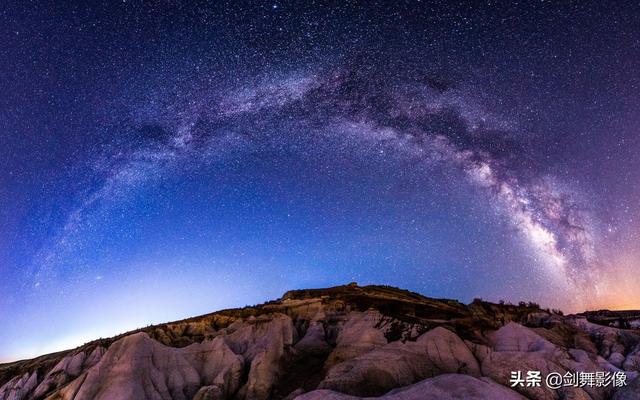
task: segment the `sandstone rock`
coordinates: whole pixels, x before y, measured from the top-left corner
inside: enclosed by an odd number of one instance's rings
[[[520,371],[524,374],[528,371],[541,371],[542,376],[546,376],[549,372],[555,372],[564,373],[567,371],[562,366],[546,357],[544,353],[538,352],[527,352],[508,351],[504,352],[494,352],[482,362],[482,374],[505,386],[511,386],[509,381],[512,371]],[[558,399],[558,393],[542,385],[539,387],[517,387],[516,390],[525,395],[531,399],[537,400]]]
[[[599,346],[599,353],[603,358],[607,359],[614,353],[625,354],[625,346],[620,342],[621,336],[633,336],[636,341],[640,338],[637,334],[630,334],[619,328],[604,326],[589,322],[583,317],[570,317],[572,318],[567,318],[566,323],[576,327],[583,332],[588,334],[595,338]]]
[[[553,344],[526,327],[511,322],[489,335],[489,337],[493,344],[493,352],[482,361],[482,374],[503,385],[510,386],[509,380],[512,371],[540,371],[544,377],[550,372],[566,373],[566,369],[558,362],[558,358],[562,358],[560,350]],[[529,398],[537,400],[559,399],[558,393],[544,386],[535,387],[517,386],[515,389]]]
[[[479,302],[469,306],[448,300],[428,299],[416,294],[392,288],[347,286],[329,289],[291,292],[287,298],[242,310],[230,310],[152,327],[115,339],[101,340],[70,351],[0,366],[0,400],[46,399],[50,400],[127,399],[209,399],[260,400],[270,398],[315,398],[358,399],[352,396],[374,395],[384,399],[518,398],[543,399],[606,400],[614,394],[611,388],[563,388],[553,392],[545,388],[509,388],[511,371],[571,372],[578,371],[626,371],[630,386],[617,390],[616,398],[638,398],[635,379],[640,365],[640,335],[635,331],[594,324],[582,317],[551,315],[528,308]],[[510,321],[516,321],[536,326],[531,329]]]
[[[612,398],[612,400],[635,400],[640,399],[640,376],[628,382],[626,386],[617,389]]]
[[[399,342],[395,342],[373,350],[355,358],[333,366],[328,372],[324,380],[320,383],[319,388],[330,389],[346,393],[365,396],[380,395],[394,388],[408,385],[425,378],[435,375],[435,368],[429,362],[425,354],[414,343],[406,344]]]
[[[621,338],[619,335],[614,338],[615,341],[612,344],[610,348],[612,354],[615,353],[624,354],[625,352],[625,348],[624,344],[620,343]]]
[[[417,339],[416,343],[421,346],[425,347],[427,355],[431,363],[441,372],[456,373],[463,373],[475,376],[480,376],[480,368],[478,363],[469,349],[461,339],[454,333],[442,327],[437,327],[427,332]]]
[[[565,387],[558,390],[559,395],[562,400],[594,400],[595,398],[590,395],[586,390],[582,388],[570,387]],[[602,397],[597,397],[600,398]]]
[[[528,371],[540,371],[542,376],[547,376],[551,371],[563,374],[569,371],[600,371],[604,370],[595,355],[590,355],[583,350],[577,349],[566,350],[557,346],[543,338],[530,329],[511,322],[489,336],[494,344],[494,351],[482,363],[482,373],[503,385],[509,386],[510,371],[520,371],[524,374]],[[598,400],[606,398],[608,391],[604,388],[589,387],[581,388],[562,388],[556,391],[542,385],[538,387],[516,386],[516,390],[531,399],[541,400],[565,398]]]
[[[380,395],[394,388],[408,385],[425,378],[444,373],[463,373],[475,376],[480,376],[480,370],[477,362],[470,350],[458,336],[445,328],[437,327],[421,336],[416,342],[393,342],[375,349],[355,358],[336,365],[330,369],[319,387],[356,395]]]
[[[43,397],[51,391],[61,387],[80,375],[84,371],[97,364],[105,351],[104,347],[98,346],[87,356],[84,351],[80,351],[74,354],[69,355],[65,357],[49,371],[34,391],[33,396],[35,398]]]
[[[294,345],[296,350],[310,354],[323,354],[331,351],[331,347],[327,342],[324,328],[321,322],[312,322],[308,328],[304,337]]]
[[[295,329],[289,316],[282,314],[276,314],[271,317],[262,317],[240,326],[231,334],[224,339],[234,351],[241,354],[250,365],[247,384],[241,390],[241,395],[250,400],[257,399],[266,399],[270,396],[272,388],[279,378],[282,358],[293,344],[295,337]]]
[[[200,388],[192,400],[223,400],[227,397],[225,397],[224,389],[216,385],[210,385]]]
[[[29,394],[37,385],[37,373],[31,373],[33,374],[26,373],[21,376],[17,376],[0,387],[0,399],[5,400],[18,400],[27,399]]]
[[[361,397],[350,395],[345,394],[338,392],[326,389],[318,389],[292,398],[298,400],[344,400],[377,399],[381,399],[385,398],[384,396],[380,397]]]
[[[526,398],[514,391],[501,386],[486,378],[479,379],[468,375],[454,374],[444,374],[433,378],[427,379],[404,388],[392,391],[382,396],[368,399],[395,400],[483,400],[490,399],[513,400],[526,400]],[[345,394],[330,390],[316,390],[294,398],[298,400],[355,400],[364,398]]]
[[[99,346],[92,351],[86,359],[83,365],[83,368],[88,368],[93,366],[98,363],[106,351],[105,347]]]
[[[296,333],[292,323],[291,318],[283,314],[275,314],[271,316],[262,316],[259,318],[252,318],[244,322],[238,320],[232,324],[233,328],[229,334],[224,336],[225,341],[236,354],[242,354],[245,359],[250,361],[259,353],[277,344],[281,347],[293,345]]]
[[[476,343],[466,340],[464,342],[471,351],[478,362],[482,362],[492,351],[490,347],[485,345]]]
[[[278,306],[276,309],[281,309],[284,305],[286,308],[287,314],[292,318],[310,321],[313,322],[325,319],[325,308],[322,303],[322,299],[317,298],[300,300],[292,299],[284,299],[282,302],[282,306]]]
[[[619,368],[622,368],[622,364],[623,364],[625,360],[625,356],[618,352],[614,352],[609,356],[608,361],[613,365]]]
[[[492,342],[494,351],[503,352],[507,351],[516,352],[554,351],[556,346],[528,328],[514,322],[510,322],[488,336]]]
[[[573,340],[575,348],[580,349],[592,354],[597,354],[597,348],[590,338],[589,335],[583,332],[577,332],[574,336]]]
[[[295,390],[287,395],[283,400],[292,400],[305,393],[305,391],[301,388],[299,388]]]
[[[326,363],[327,368],[340,362],[354,358],[375,348],[387,344],[387,341],[382,331],[376,328],[377,324],[381,321],[382,316],[378,311],[372,310],[364,312],[353,312],[349,313],[347,321],[342,328],[338,336],[335,349],[329,356]]]
[[[111,346],[98,363],[60,392],[60,399],[88,399],[192,399],[203,385],[216,385],[225,396],[236,392],[242,373],[242,358],[231,351],[221,338],[192,345],[181,349],[167,347],[153,340],[143,333],[138,333],[121,338]]]
[[[526,322],[528,326],[542,326],[549,321],[551,316],[549,313],[545,312],[534,312],[527,315],[527,317]]]
[[[34,392],[34,397],[37,398],[45,395],[51,390],[62,386],[79,375],[82,371],[82,364],[84,363],[86,356],[82,351],[74,355],[70,355],[62,359],[52,370],[48,372],[41,383],[39,384]]]
[[[640,372],[640,350],[637,349],[632,352],[628,354],[623,363],[622,368],[627,371],[636,371]]]
[[[585,372],[595,367],[595,360],[586,351],[579,349],[569,349],[568,351],[571,356],[576,363],[583,365]]]
[[[580,349],[569,349],[570,358],[560,358],[558,361],[567,371],[580,371],[589,372],[602,371],[602,369],[597,362],[597,356]],[[573,388],[563,388],[558,392],[563,395],[563,398],[574,398],[579,399],[588,394],[588,399],[597,400],[608,398],[609,394],[609,389],[605,387],[594,387],[586,386],[579,391],[573,390]]]

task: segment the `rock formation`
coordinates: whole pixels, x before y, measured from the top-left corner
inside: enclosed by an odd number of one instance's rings
[[[431,299],[411,292],[384,286],[350,286],[287,292],[281,299],[258,306],[222,311],[186,320],[149,327],[112,338],[94,341],[76,349],[0,366],[0,400],[179,399],[211,400],[226,399],[383,399],[633,399],[640,398],[640,332],[620,318],[623,314],[635,321],[639,313],[614,314],[615,318],[602,311],[592,314],[564,316],[540,309],[536,304],[505,305],[478,301],[465,305],[453,300]],[[583,386],[552,389],[545,386],[510,386],[511,371],[533,371],[566,373],[603,371],[624,373],[629,385],[620,388]]]

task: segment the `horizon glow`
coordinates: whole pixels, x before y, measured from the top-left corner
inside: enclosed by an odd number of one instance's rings
[[[601,308],[640,308],[640,156],[640,74],[640,13],[630,5],[609,6],[598,2],[476,5],[371,2],[330,7],[314,4],[153,4],[132,1],[120,4],[9,4],[1,19],[0,63],[4,78],[0,106],[0,362],[39,355],[139,327],[278,298],[287,290],[330,286],[348,283],[392,285],[437,298],[531,301],[570,312]]]

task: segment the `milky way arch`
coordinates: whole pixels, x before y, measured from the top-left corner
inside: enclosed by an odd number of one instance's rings
[[[395,79],[361,65],[349,65],[342,68],[319,69],[316,73],[279,73],[256,79],[254,83],[242,86],[216,85],[200,87],[169,99],[155,92],[137,104],[127,127],[115,126],[123,132],[92,164],[98,175],[104,177],[101,184],[81,195],[76,206],[57,235],[39,251],[34,261],[36,284],[53,272],[70,251],[89,244],[82,242],[80,230],[87,228],[87,215],[101,211],[113,201],[123,201],[129,191],[174,172],[261,147],[286,146],[296,141],[298,151],[305,152],[305,147],[317,146],[331,152],[350,151],[365,143],[381,143],[407,158],[416,160],[424,165],[443,164],[463,172],[468,181],[485,192],[496,210],[507,218],[531,251],[542,273],[555,284],[574,292],[594,293],[593,268],[598,262],[593,241],[593,221],[577,195],[556,178],[536,172],[535,163],[529,158],[526,140],[517,123],[487,109],[473,85],[435,78],[426,73]]]

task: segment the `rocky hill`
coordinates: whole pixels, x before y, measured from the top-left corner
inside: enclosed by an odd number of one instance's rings
[[[596,311],[590,311],[579,314],[586,317],[588,321],[593,322],[597,324],[622,328],[631,328],[640,329],[640,310],[611,311],[609,310],[600,310]]]
[[[452,300],[428,298],[412,292],[384,286],[359,286],[351,284],[332,288],[289,291],[280,299],[257,306],[227,310],[175,322],[152,326],[112,338],[94,341],[75,349],[0,366],[0,399],[76,399],[252,399],[356,399],[361,398],[406,399],[640,399],[640,331],[619,321],[637,318],[638,313],[563,315],[540,308],[534,303],[495,304],[477,300],[468,305]],[[586,385],[553,389],[540,385],[511,387],[511,371],[541,371],[542,377],[551,372],[623,372],[627,385],[621,387]]]

